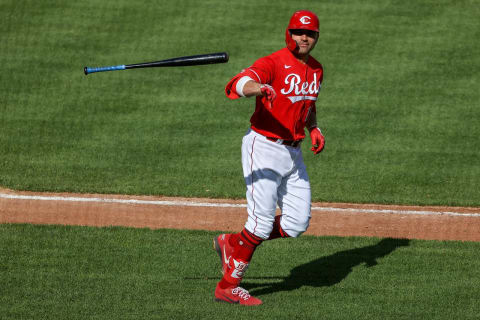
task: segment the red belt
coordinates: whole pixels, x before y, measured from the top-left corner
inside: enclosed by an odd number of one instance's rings
[[[297,147],[298,147],[303,140],[286,140],[270,137],[265,137],[269,140],[279,144],[285,145],[296,148]]]

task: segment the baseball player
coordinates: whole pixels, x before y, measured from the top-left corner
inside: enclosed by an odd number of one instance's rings
[[[315,104],[323,78],[323,66],[309,54],[315,46],[319,36],[319,18],[312,12],[303,10],[293,13],[286,31],[286,47],[258,60],[231,79],[226,86],[225,91],[228,98],[233,99],[256,96],[255,110],[250,120],[251,126],[242,140],[242,165],[247,189],[246,193],[248,217],[242,232],[234,234],[222,234],[214,238],[214,247],[221,259],[223,275],[215,290],[215,300],[244,305],[259,305],[263,301],[252,296],[244,289],[239,286],[248,267],[255,249],[264,241],[279,238],[297,237],[306,231],[310,221],[311,199],[310,185],[300,146],[305,136],[305,127],[308,131],[313,145],[311,149],[316,155],[323,150],[325,141],[316,121],[316,108]],[[277,204],[281,211],[281,215],[276,215]]]

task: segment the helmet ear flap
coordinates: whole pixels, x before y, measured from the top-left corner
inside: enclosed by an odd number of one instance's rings
[[[290,30],[287,27],[286,31],[285,38],[287,48],[292,52],[294,52],[298,51],[298,46],[295,40],[292,38]]]

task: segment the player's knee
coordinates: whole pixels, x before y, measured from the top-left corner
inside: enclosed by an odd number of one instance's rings
[[[294,238],[298,237],[305,232],[308,228],[310,220],[310,215],[306,216],[300,217],[290,217],[282,219],[282,228],[288,235],[289,236]]]

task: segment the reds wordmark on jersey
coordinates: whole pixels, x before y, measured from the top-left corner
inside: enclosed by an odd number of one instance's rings
[[[248,76],[259,83],[272,85],[278,97],[273,101],[272,109],[267,108],[263,97],[256,97],[256,108],[250,120],[252,129],[265,136],[287,140],[299,140],[305,137],[304,129],[306,120],[311,111],[316,112],[315,102],[319,93],[323,79],[323,66],[316,60],[310,56],[306,64],[300,62],[295,57],[286,47],[265,57],[258,59],[254,64],[231,79],[225,88],[227,96],[232,99],[240,98],[235,89],[237,81],[244,76]]]

